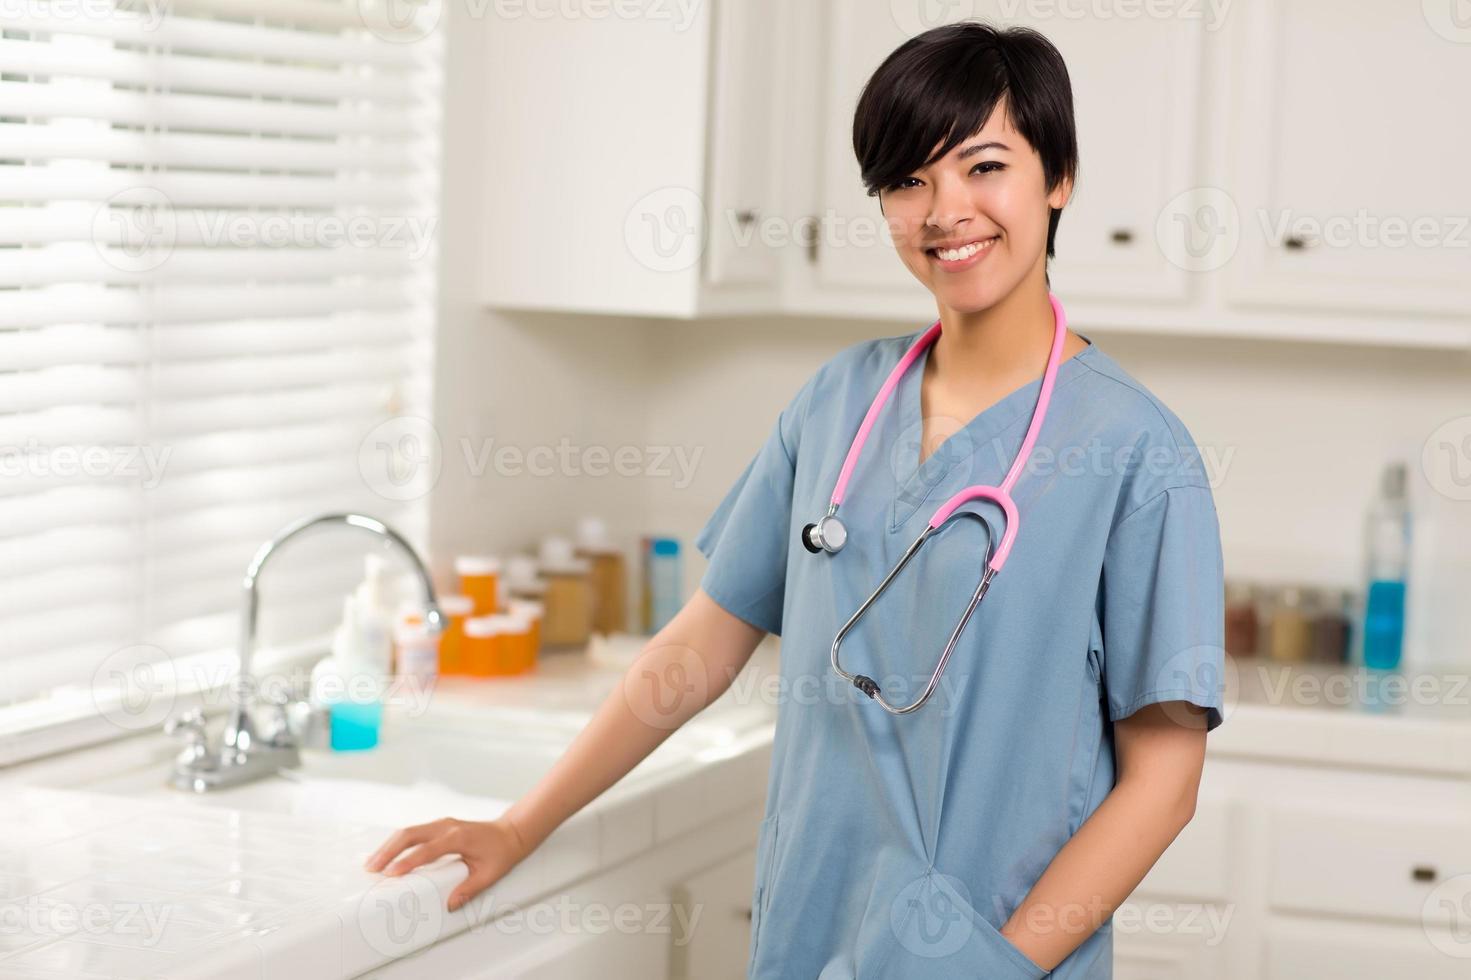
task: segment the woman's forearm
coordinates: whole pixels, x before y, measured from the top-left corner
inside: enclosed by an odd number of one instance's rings
[[[1118,779],[1112,791],[1059,851],[1000,932],[1037,964],[1052,970],[1115,912],[1193,817],[1205,752],[1205,718],[1203,710],[1182,701],[1173,705],[1152,704],[1114,725]]]
[[[1120,783],[1060,850],[1000,932],[1037,964],[1051,970],[1102,924],[1131,893],[1187,823],[1191,814],[1180,797],[1153,785]]]
[[[649,641],[617,687],[606,697],[584,729],[544,777],[506,812],[505,819],[513,826],[527,852],[534,849],[561,824],[608,789],[657,748],[670,734],[721,695],[746,663],[765,633],[729,614],[699,590],[672,620]]]

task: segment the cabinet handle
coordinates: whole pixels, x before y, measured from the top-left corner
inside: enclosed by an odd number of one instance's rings
[[[1110,235],[1111,241],[1116,244],[1130,244],[1134,239],[1134,234],[1132,230],[1127,228],[1119,228],[1113,230]]]
[[[1431,866],[1417,865],[1412,870],[1412,879],[1417,882],[1434,882],[1437,878],[1437,873],[1435,868]]]
[[[1300,236],[1290,235],[1283,240],[1283,246],[1289,250],[1302,250],[1308,247],[1311,243],[1306,239]]]
[[[752,907],[748,906],[741,909],[739,914],[745,921],[750,922],[753,918],[753,912]]]
[[[754,222],[757,218],[759,213],[757,209],[743,209],[736,212],[735,216],[737,221],[743,228],[748,226]]]
[[[818,251],[824,219],[820,216],[812,216],[812,232],[807,249],[807,256],[809,263],[816,264],[818,260]]]

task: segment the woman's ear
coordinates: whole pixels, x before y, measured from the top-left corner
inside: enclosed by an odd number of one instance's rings
[[[1062,210],[1069,200],[1073,189],[1073,182],[1071,178],[1064,177],[1060,179],[1056,187],[1049,193],[1048,198],[1049,207],[1053,209]]]

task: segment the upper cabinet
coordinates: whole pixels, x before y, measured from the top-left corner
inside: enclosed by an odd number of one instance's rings
[[[1471,307],[1471,120],[1463,101],[1471,89],[1471,19],[1454,20],[1458,1],[1347,4],[1333,0],[1262,0],[1245,6],[1244,42],[1235,48],[1230,70],[1242,103],[1231,117],[1240,238],[1239,260],[1229,264],[1231,299],[1242,306],[1270,309],[1325,309],[1382,314],[1467,314]]]
[[[1076,326],[1087,329],[1471,348],[1471,181],[1465,174],[1471,136],[1456,101],[1471,88],[1471,23],[1455,17],[1455,1],[1346,5],[1329,0],[1256,0],[1248,4],[1174,4],[1084,8],[990,0],[951,4],[715,0],[699,5],[646,5],[640,17],[490,19],[486,46],[496,84],[485,99],[485,299],[490,305],[678,317],[771,312],[877,318],[919,324],[935,316],[934,300],[895,254],[876,198],[866,195],[852,147],[852,118],[864,82],[898,44],[946,18],[1036,27],[1060,49],[1070,69],[1079,139],[1080,175],[1058,230],[1051,280]]]
[[[641,6],[631,9],[601,5],[563,16],[487,16],[482,22],[491,88],[484,95],[482,144],[485,166],[482,297],[490,306],[682,317],[771,307],[774,301],[777,245],[761,233],[761,217],[773,211],[772,104],[775,63],[764,60],[773,45],[774,0]]]

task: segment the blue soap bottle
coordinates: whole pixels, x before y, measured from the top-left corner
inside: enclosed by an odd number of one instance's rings
[[[1381,486],[1369,512],[1366,529],[1367,579],[1364,620],[1362,632],[1363,658],[1366,668],[1393,670],[1400,666],[1404,640],[1408,565],[1410,552],[1411,516],[1407,494],[1407,464],[1396,461],[1385,467],[1381,479]]]

